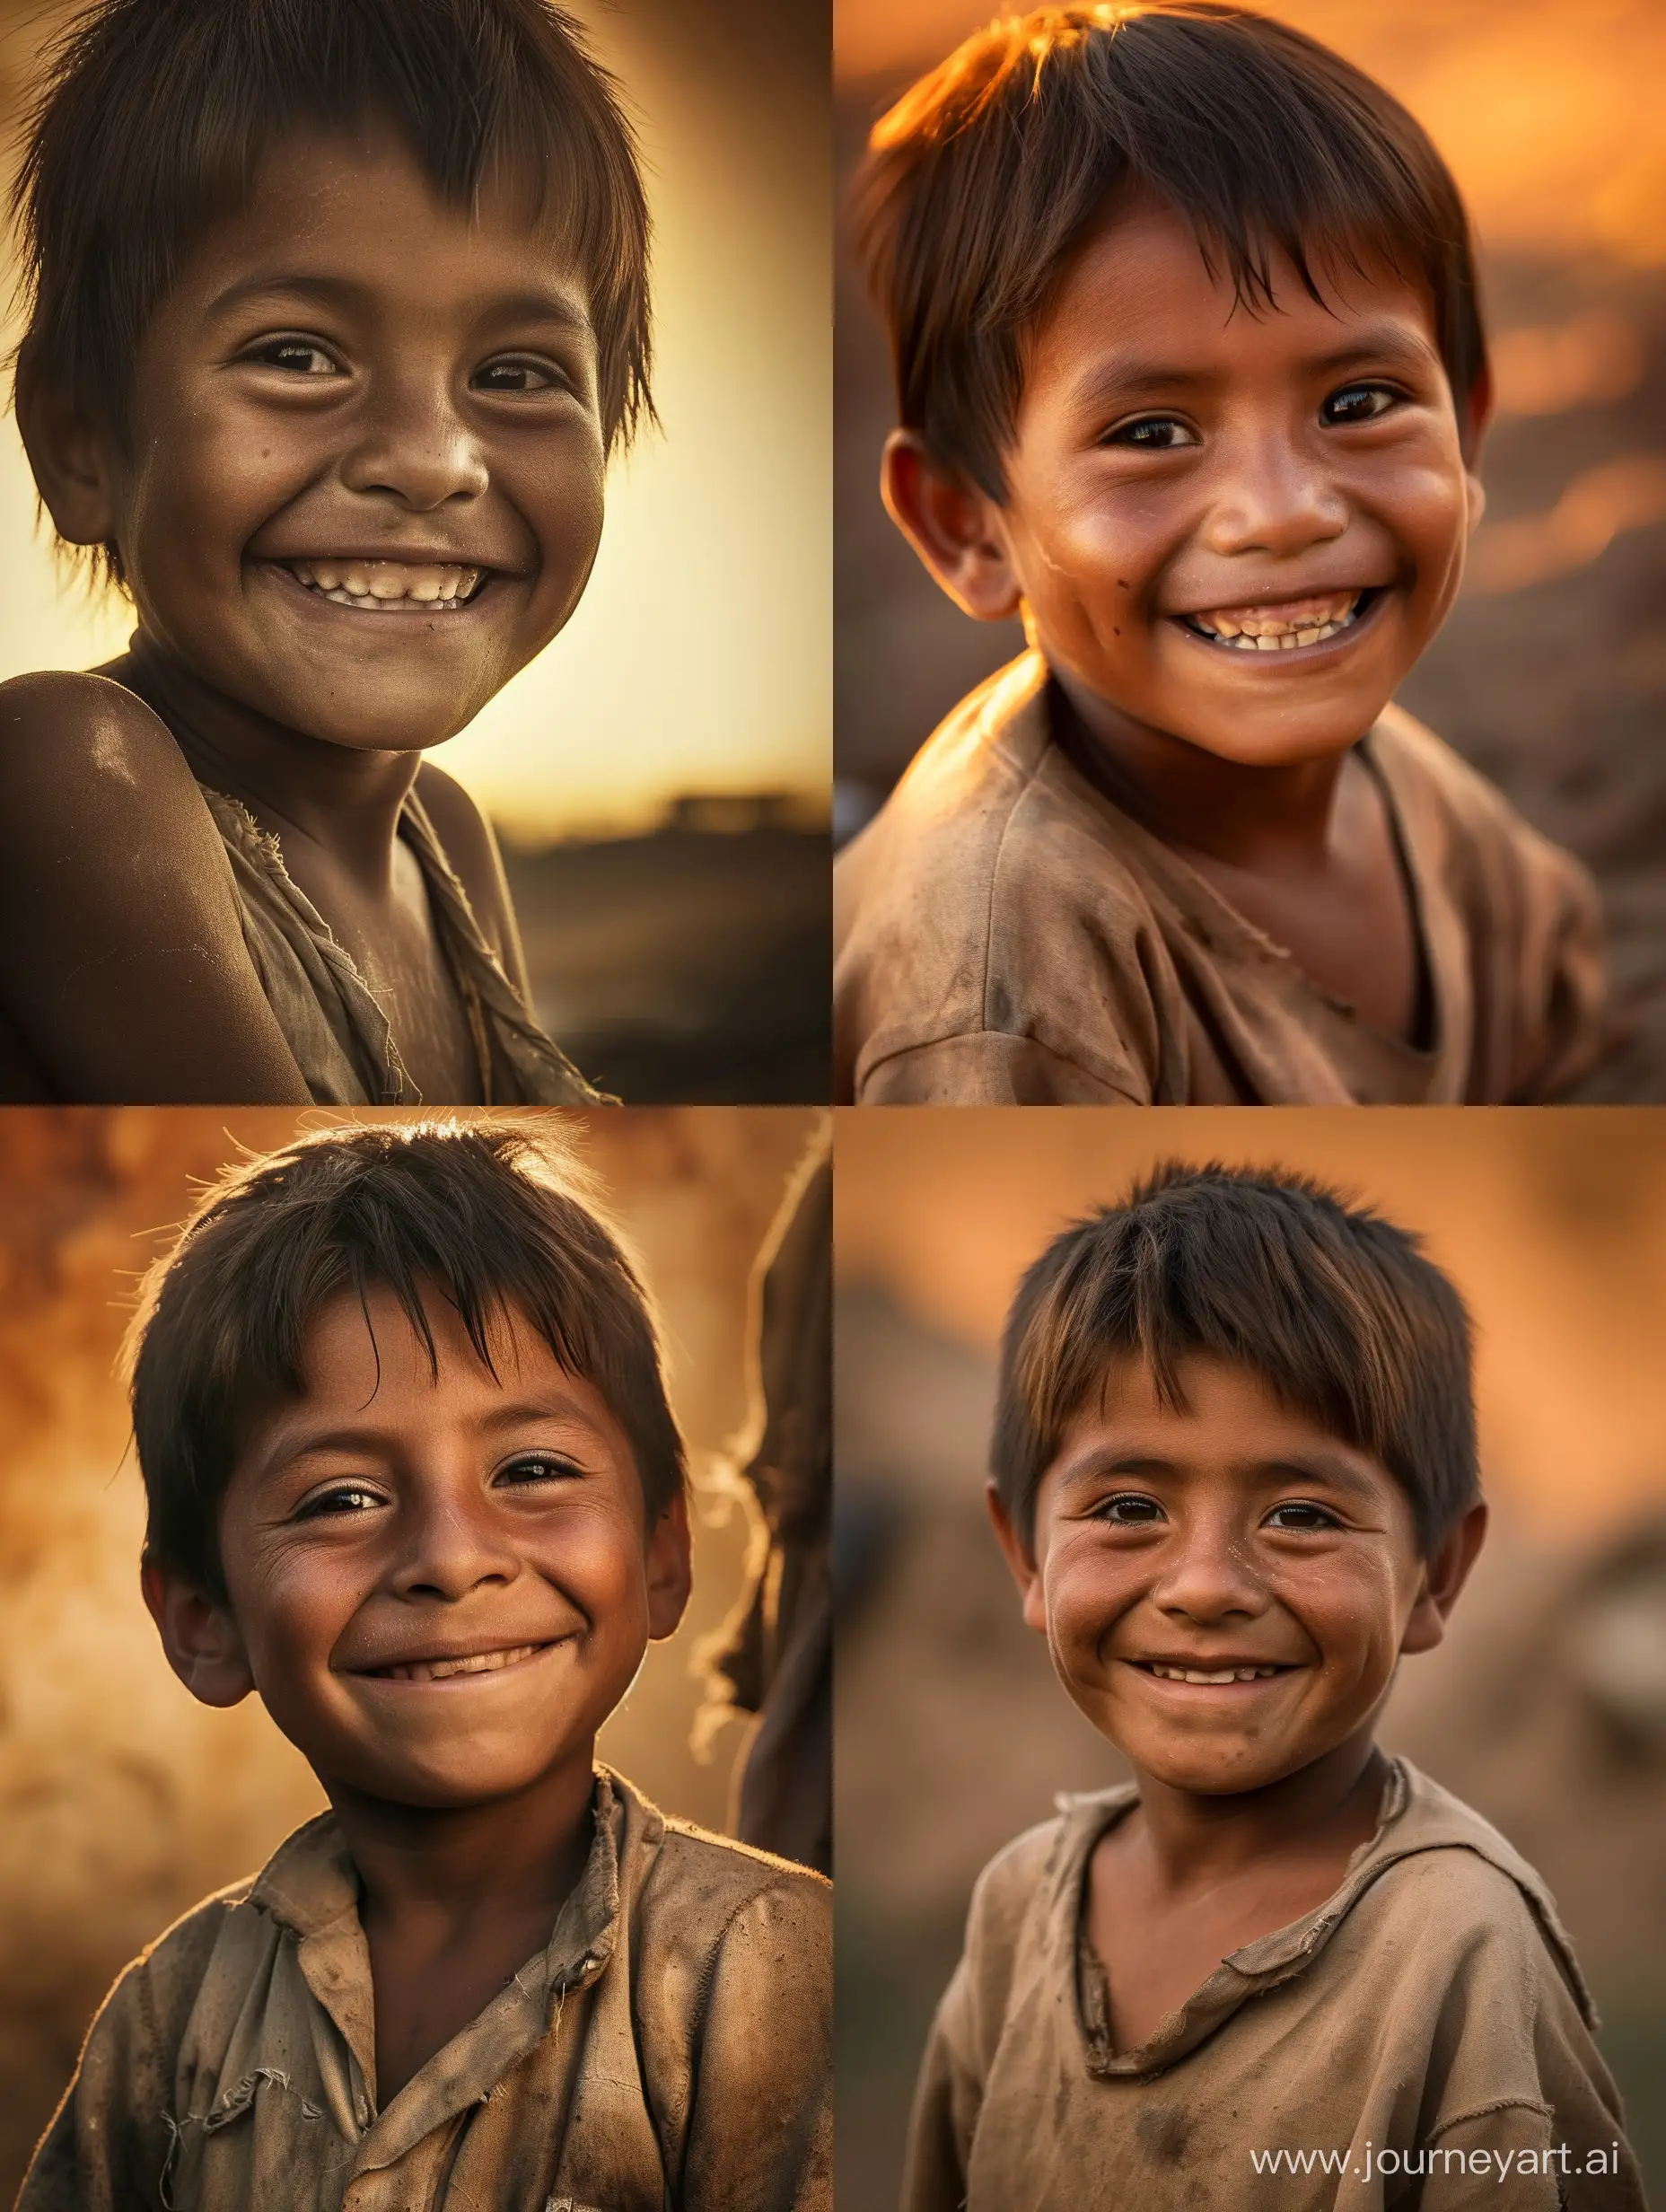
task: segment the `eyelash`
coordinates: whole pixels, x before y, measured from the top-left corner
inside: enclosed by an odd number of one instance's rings
[[[1351,384],[1330,393],[1321,406],[1320,416],[1330,426],[1350,426],[1379,420],[1404,399],[1405,394],[1385,382],[1374,382]],[[1120,444],[1134,450],[1173,452],[1201,443],[1194,434],[1177,443],[1157,443],[1139,438],[1138,433],[1170,428],[1189,432],[1189,426],[1174,417],[1152,416],[1117,426],[1102,442],[1108,444]],[[1359,393],[1381,396],[1388,404],[1366,415],[1343,417],[1331,417],[1328,411],[1342,400]]]
[[[1340,1531],[1344,1523],[1328,1509],[1309,1501],[1285,1501],[1270,1509],[1263,1526],[1273,1526],[1281,1532],[1307,1534]],[[1120,1493],[1104,1500],[1094,1510],[1092,1516],[1113,1527],[1143,1529],[1157,1525],[1162,1511],[1157,1501],[1144,1494]],[[1318,1526],[1294,1527],[1273,1522],[1274,1514],[1295,1513],[1317,1516]],[[1126,1505],[1151,1508],[1151,1517],[1136,1520],[1116,1519],[1113,1509]]]
[[[543,1469],[550,1471],[528,1478],[530,1481],[568,1480],[581,1479],[583,1471],[575,1462],[551,1453],[533,1453],[523,1455],[500,1470],[498,1479],[515,1487],[514,1479],[522,1475],[527,1469]]]
[[[471,389],[499,397],[537,397],[546,392],[574,391],[574,382],[556,363],[516,356],[490,360],[474,372],[469,380]],[[297,335],[285,335],[260,341],[241,357],[254,364],[284,370],[302,380],[320,382],[346,373],[330,348],[318,340]],[[494,385],[482,381],[503,370],[542,380],[535,384]],[[295,356],[311,356],[329,364],[327,369],[293,367]]]

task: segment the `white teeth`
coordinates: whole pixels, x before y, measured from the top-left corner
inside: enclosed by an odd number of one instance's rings
[[[434,1681],[459,1675],[495,1672],[530,1657],[541,1647],[535,1643],[510,1649],[456,1658],[392,1666],[376,1671],[391,1679],[410,1681]]]
[[[1279,1671],[1273,1665],[1251,1666],[1210,1671],[1183,1669],[1153,1662],[1149,1663],[1151,1672],[1161,1678],[1200,1685],[1225,1685],[1239,1681],[1269,1679]]]
[[[291,574],[305,587],[335,602],[366,611],[452,611],[468,603],[474,594],[485,572],[459,565],[346,562],[332,560],[295,560],[287,564]]]
[[[1238,650],[1257,651],[1285,650],[1324,642],[1358,619],[1359,594],[1351,601],[1333,601],[1340,610],[1333,617],[1316,622],[1311,613],[1301,622],[1290,622],[1278,616],[1250,617],[1241,621],[1227,616],[1209,614],[1188,617],[1190,626],[1214,641]]]

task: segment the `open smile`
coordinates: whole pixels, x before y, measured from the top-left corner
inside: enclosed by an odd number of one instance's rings
[[[1199,1688],[1236,1690],[1263,1683],[1297,1670],[1286,1663],[1238,1663],[1206,1668],[1152,1660],[1129,1660],[1123,1662],[1149,1679],[1191,1689]]]
[[[495,572],[484,566],[471,565],[321,557],[263,563],[306,591],[310,596],[360,612],[390,616],[448,614],[465,610],[487,585]]]
[[[1387,587],[1364,587],[1279,603],[1198,610],[1171,618],[1182,631],[1215,651],[1251,657],[1257,666],[1294,654],[1304,658],[1346,637],[1349,641],[1368,622],[1387,595]]]
[[[413,1659],[373,1668],[352,1670],[364,1679],[405,1683],[431,1683],[501,1674],[522,1669],[568,1639],[563,1638],[461,1655]]]

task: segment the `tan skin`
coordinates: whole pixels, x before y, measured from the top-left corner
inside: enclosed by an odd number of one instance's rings
[[[595,1734],[628,1690],[648,1643],[674,1632],[689,1596],[689,1535],[680,1497],[645,1528],[642,1487],[625,1434],[593,1386],[565,1372],[524,1320],[496,1333],[492,1376],[440,1295],[425,1299],[439,1352],[437,1374],[390,1294],[373,1290],[366,1316],[350,1293],[323,1307],[306,1339],[303,1394],[249,1421],[223,1501],[219,1534],[227,1598],[220,1602],[152,1557],[142,1569],[145,1595],[174,1670],[204,1703],[230,1707],[255,1690],[326,1788],[358,1874],[374,1993],[376,2098],[382,2106],[548,1943],[557,1912],[581,1874],[589,1849]],[[418,1681],[388,1676],[388,1666],[488,1652],[521,1655],[494,1671]]]
[[[1312,982],[1382,1031],[1418,1043],[1426,990],[1411,903],[1381,790],[1355,750],[1451,607],[1484,495],[1472,468],[1489,401],[1481,389],[1459,419],[1422,290],[1368,258],[1361,272],[1320,260],[1322,303],[1311,298],[1286,260],[1271,258],[1274,304],[1250,313],[1206,266],[1189,225],[1161,203],[1123,203],[1079,250],[1026,355],[1023,388],[1000,501],[937,467],[914,434],[893,434],[881,485],[889,509],[937,580],[967,612],[986,620],[1022,614],[1058,682],[1069,747],[1106,794],[1184,856],[1237,911],[1288,950]],[[1328,641],[1268,654],[1232,651],[1202,636],[1182,618],[1213,610],[1274,606],[1342,592],[1370,592],[1357,620]]]
[[[456,733],[562,628],[587,581],[601,531],[604,453],[593,333],[583,281],[513,184],[488,186],[473,213],[444,204],[392,130],[370,123],[350,136],[304,134],[280,140],[259,171],[251,198],[198,239],[141,338],[124,440],[91,417],[42,371],[22,381],[19,419],[41,495],[66,540],[118,545],[138,615],[134,650],[95,675],[32,675],[0,689],[0,1095],[133,1101],[304,1101],[304,1086],[242,947],[237,911],[199,782],[236,798],[280,841],[285,865],[386,1007],[408,1072],[430,1103],[478,1100],[480,1074],[415,856],[397,832],[403,802],[416,790],[512,979],[525,978],[501,866],[488,828],[465,794],[423,754]],[[291,564],[323,558],[482,573],[464,605],[370,612],[306,588]]]
[[[990,1513],[1032,1628],[1047,1637],[1055,1668],[1074,1702],[1134,1765],[1140,1800],[1100,1841],[1089,1864],[1086,1932],[1106,1971],[1116,2049],[1138,2050],[1235,1950],[1302,1917],[1336,1892],[1351,1856],[1376,1828],[1387,1769],[1373,1734],[1400,1656],[1436,1646],[1484,1537],[1486,1508],[1476,1505],[1428,1559],[1420,1555],[1408,1498],[1381,1463],[1278,1401],[1252,1372],[1201,1355],[1181,1363],[1182,1409],[1162,1406],[1144,1362],[1122,1361],[1109,1374],[1102,1400],[1078,1412],[1039,1489],[1033,1545],[1024,1543],[991,1488]],[[1173,1681],[1152,1672],[1152,1662],[1204,1671],[1276,1665],[1273,1676],[1218,1686]]]

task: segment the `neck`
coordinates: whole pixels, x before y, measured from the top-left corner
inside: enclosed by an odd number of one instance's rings
[[[1228,759],[1125,714],[1055,667],[1052,706],[1054,735],[1073,761],[1110,801],[1169,846],[1229,866],[1260,873],[1298,873],[1323,868],[1330,857],[1340,777],[1350,755],[1346,751],[1304,761],[1261,765]]]
[[[1172,1891],[1207,1891],[1254,1869],[1267,1858],[1346,1856],[1375,1831],[1389,1768],[1369,1726],[1318,1760],[1268,1786],[1235,1795],[1214,1795],[1179,1789],[1142,1773],[1138,1778],[1142,1838],[1161,1882]]]
[[[197,781],[241,803],[262,826],[285,838],[298,835],[313,842],[372,890],[383,890],[390,880],[399,814],[420,767],[420,754],[367,750],[320,739],[284,725],[212,686],[141,627],[134,635],[127,654],[99,671],[136,693],[167,724]]]
[[[592,1845],[594,1741],[522,1791],[483,1804],[438,1808],[403,1806],[325,1778],[327,1790],[363,1887],[361,1918],[368,1934],[391,1925],[425,1927],[440,1939],[489,1921],[527,1918],[552,1927],[562,1904],[580,1881]]]

